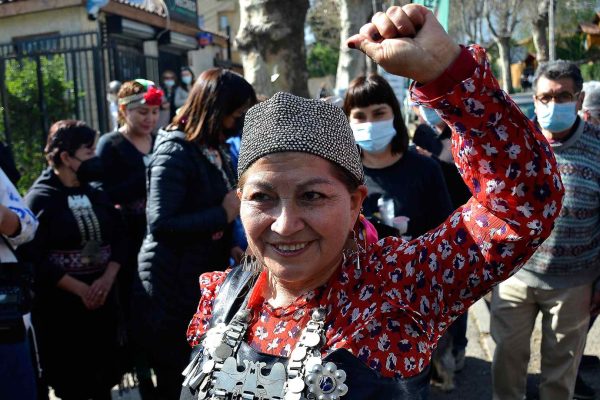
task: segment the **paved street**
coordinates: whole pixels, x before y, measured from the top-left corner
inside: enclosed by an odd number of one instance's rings
[[[489,335],[489,316],[486,305],[482,301],[471,308],[469,315],[469,322],[467,335],[469,340],[465,369],[456,375],[456,389],[450,393],[443,393],[435,388],[432,389],[430,400],[468,400],[491,399],[491,356],[494,344]],[[541,337],[540,323],[542,319],[538,318],[531,343],[532,347],[532,355],[529,367],[527,400],[537,400],[537,386],[539,382],[540,362],[539,348]],[[585,354],[600,356],[600,323],[596,323],[589,335]],[[600,393],[600,368],[596,367],[585,371],[584,378],[588,384],[596,389],[597,393]],[[595,398],[600,400],[600,395]]]

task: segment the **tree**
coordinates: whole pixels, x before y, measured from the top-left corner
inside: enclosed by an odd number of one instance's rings
[[[453,5],[454,12],[451,12],[451,29],[456,31],[455,36],[459,42],[465,41],[468,43],[474,43],[481,44],[484,42],[483,31],[483,27],[485,22],[483,17],[484,13],[484,2],[479,0],[454,0]]]
[[[299,96],[308,97],[306,58],[306,51],[304,43],[304,24],[310,0],[240,0],[240,28],[236,38],[238,48],[242,53],[242,59],[245,77],[255,88],[259,94],[271,95],[278,91],[287,91]]]
[[[501,74],[503,90],[510,94],[513,91],[510,65],[511,65],[510,50],[510,44],[515,28],[519,21],[519,14],[523,0],[485,0],[484,8],[484,12],[488,28],[494,41],[498,47],[500,58]]]
[[[314,0],[307,14],[307,23],[315,37],[315,42],[328,47],[335,48],[339,48],[340,40],[340,0]]]
[[[314,43],[308,47],[307,65],[309,77],[320,77],[328,75],[335,75],[339,58],[340,44],[340,17],[338,0],[314,0],[307,14],[307,23],[315,39]]]
[[[547,33],[549,18],[548,10],[550,1],[548,0],[536,1],[530,0],[529,3],[533,5],[533,7],[529,6],[529,10],[532,14],[531,22],[533,42],[536,50],[536,58],[538,62],[543,62],[548,60],[549,56],[549,50]]]
[[[364,74],[366,69],[366,59],[362,52],[350,49],[346,46],[345,42],[349,37],[358,32],[361,27],[367,22],[372,12],[372,5],[370,1],[360,0],[340,0],[340,21],[341,25],[340,52],[336,77],[336,91],[341,92],[346,90],[351,80],[360,75]]]

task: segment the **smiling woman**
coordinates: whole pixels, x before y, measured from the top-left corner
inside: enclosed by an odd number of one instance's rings
[[[430,11],[415,4],[376,14],[347,45],[360,48],[390,72],[422,82],[412,88],[413,100],[436,110],[454,131],[454,149],[461,173],[475,196],[435,229],[409,242],[393,237],[364,243],[356,233],[363,202],[367,193],[361,157],[344,111],[321,101],[280,93],[250,109],[246,115],[238,164],[240,211],[250,250],[244,267],[200,276],[201,298],[187,333],[195,354],[187,368],[181,398],[316,399],[425,399],[428,393],[430,354],[451,322],[494,286],[523,264],[550,232],[564,193],[555,162],[546,140],[499,89],[481,47],[460,48],[446,34]],[[533,191],[518,188],[544,188],[544,199],[537,198]],[[534,163],[537,174],[524,174],[527,163]],[[503,151],[510,146],[519,146],[519,154]],[[549,204],[556,206],[551,213],[543,208]]]

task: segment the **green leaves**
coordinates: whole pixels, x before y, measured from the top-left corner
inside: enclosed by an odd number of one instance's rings
[[[10,132],[10,136],[14,158],[22,177],[19,183],[20,192],[25,192],[45,167],[46,163],[43,154],[47,133],[44,128],[44,114],[40,108],[40,94],[37,67],[39,60],[43,84],[42,88],[42,97],[45,103],[48,128],[54,122],[61,119],[73,118],[75,106],[75,98],[73,94],[73,82],[67,79],[67,67],[64,55],[51,55],[36,57],[27,57],[5,60],[5,78],[4,82],[6,86]],[[4,110],[0,109],[0,131],[6,132],[4,117]]]

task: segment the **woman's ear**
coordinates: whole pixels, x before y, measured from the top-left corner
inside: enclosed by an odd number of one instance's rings
[[[360,185],[354,192],[350,194],[351,198],[351,210],[357,219],[361,209],[364,201],[368,194],[368,190],[366,185]]]
[[[64,165],[68,167],[70,167],[70,164],[71,158],[67,151],[62,151],[59,156],[62,165]]]

